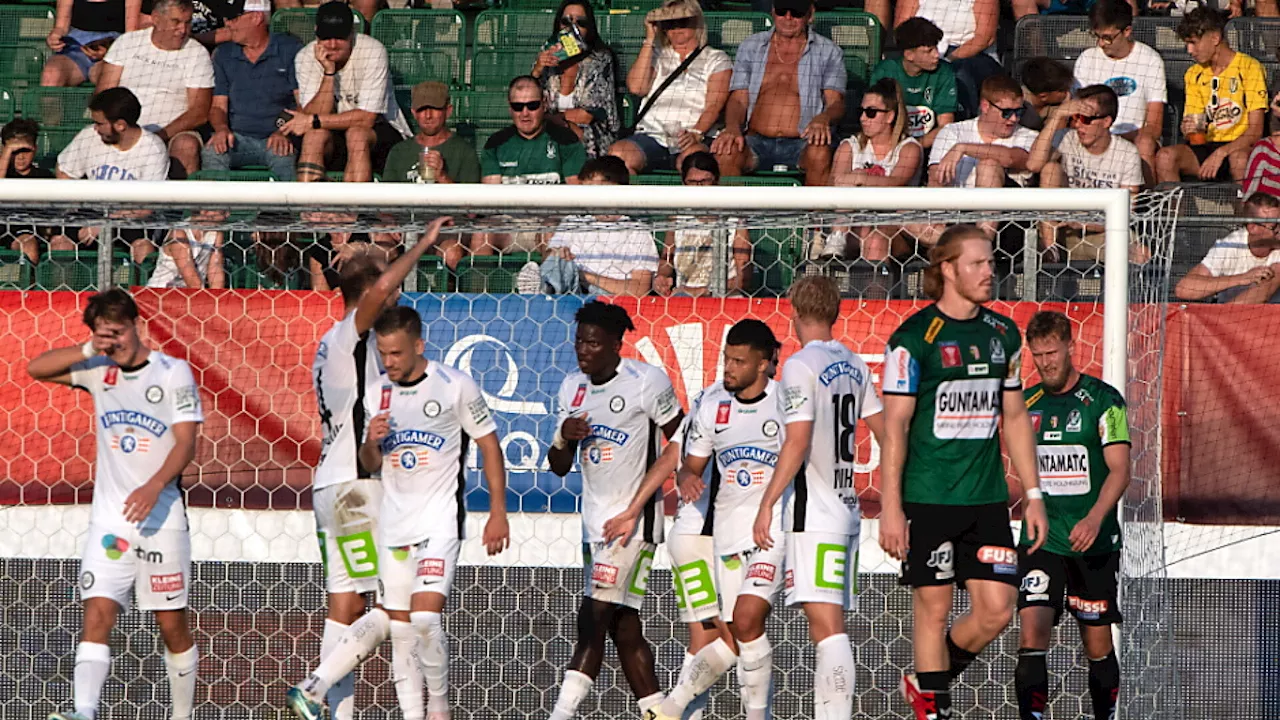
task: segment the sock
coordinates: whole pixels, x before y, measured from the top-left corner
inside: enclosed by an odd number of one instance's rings
[[[171,720],[191,720],[193,713],[196,678],[199,656],[197,649],[194,645],[186,651],[174,654],[166,649],[163,655],[169,682],[172,707]]]
[[[931,720],[948,720],[952,718],[951,699],[949,688],[949,673],[944,671],[918,673],[917,682],[921,692],[927,696],[931,695],[934,703],[934,712],[931,716]]]
[[[815,720],[848,720],[852,715],[854,687],[854,660],[850,643],[846,634],[841,633],[828,637],[817,644],[814,678],[814,698]]]
[[[346,679],[357,665],[374,652],[378,645],[388,638],[390,631],[390,618],[382,608],[375,608],[346,629],[328,654],[306,680],[299,687],[312,701],[317,701],[335,688],[339,681],[350,682],[353,690],[353,680]],[[339,703],[334,703],[333,693],[329,693],[330,709],[339,708]],[[333,720],[345,720],[335,712]]]
[[[585,674],[575,670],[566,670],[560,692],[549,720],[569,720],[574,717],[578,706],[588,693],[593,683],[593,679]]]
[[[328,688],[326,699],[333,720],[352,720],[354,713],[354,676],[350,673]],[[337,646],[349,626],[330,619],[325,619],[322,637],[320,658],[322,662],[329,657]]]
[[[952,639],[949,631],[946,636],[946,640],[950,661],[949,677],[951,681],[955,680],[965,671],[977,656],[977,653],[971,652],[956,645]]]
[[[670,692],[662,705],[663,714],[674,717],[682,716],[686,707],[692,702],[695,697],[705,692],[737,661],[737,657],[722,637],[701,649],[695,656],[683,678]]]
[[[749,720],[760,720],[765,716],[769,701],[772,672],[772,648],[766,634],[756,639],[749,641],[739,641],[739,655],[738,676],[743,707]]]
[[[443,627],[441,614],[437,612],[419,611],[410,614],[412,625],[419,639],[419,658],[429,694],[428,704],[430,713],[448,713],[448,641]]]
[[[1094,720],[1114,720],[1121,679],[1121,672],[1116,655],[1113,650],[1107,656],[1097,659],[1089,658],[1089,678],[1088,685],[1094,711]]]
[[[681,720],[702,720],[703,715],[709,701],[709,691],[702,693],[695,697],[693,701],[686,706],[684,712],[681,717]],[[695,656],[686,651],[680,672],[678,676],[676,684],[678,685],[684,682],[687,676],[689,668]]]
[[[397,620],[390,620],[390,632],[392,655],[391,665],[393,682],[398,702],[405,720],[423,720],[425,716],[422,691],[423,685],[423,677],[419,656],[419,635],[411,623]]]
[[[77,647],[74,669],[74,707],[76,712],[92,720],[96,715],[103,687],[110,670],[110,651],[108,645],[88,642],[80,642]]]
[[[1046,708],[1049,685],[1047,669],[1047,650],[1028,648],[1019,648],[1015,673],[1015,693],[1018,705],[1020,720],[1042,720]]]
[[[659,706],[664,702],[664,696],[660,691],[645,697],[637,699],[637,704],[640,711],[640,716],[644,717],[649,710]]]

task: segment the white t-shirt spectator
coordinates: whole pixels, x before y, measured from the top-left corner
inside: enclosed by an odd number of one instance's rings
[[[665,144],[672,139],[665,137],[665,126],[679,124],[684,130],[693,128],[705,108],[708,85],[712,76],[725,71],[732,71],[732,62],[725,52],[707,46],[681,75],[668,86],[642,120],[637,129]],[[668,46],[657,52],[654,61],[656,72],[650,92],[651,96],[682,63],[678,54]]]
[[[600,221],[591,216],[571,216],[565,218],[548,243],[548,248],[567,247],[573,253],[575,264],[582,270],[617,280],[628,280],[634,271],[648,271],[656,274],[658,267],[658,255],[653,235],[638,228],[609,230],[605,228],[612,224],[625,225],[632,222],[624,217],[614,221]]]
[[[1136,41],[1128,56],[1120,60],[1111,60],[1099,47],[1092,47],[1083,52],[1075,63],[1074,72],[1077,88],[1099,84],[1109,86],[1119,98],[1119,111],[1110,131],[1114,134],[1126,134],[1140,129],[1144,123],[1148,104],[1154,102],[1167,103],[1166,77],[1163,60],[1159,54],[1146,44]]]
[[[214,88],[213,68],[209,53],[198,41],[189,38],[180,50],[170,51],[159,49],[151,41],[151,28],[127,33],[116,39],[105,56],[105,62],[122,67],[119,85],[132,91],[139,100],[142,110],[138,125],[153,132],[162,129],[187,110],[187,89]]]
[[[928,19],[943,32],[943,37],[938,46],[939,54],[944,56],[950,47],[958,47],[973,39],[978,28],[974,12],[975,0],[919,0],[916,16]],[[993,50],[987,49],[988,54]]]
[[[1097,188],[1110,189],[1134,186],[1140,188],[1144,181],[1139,152],[1133,143],[1121,137],[1113,136],[1106,150],[1100,154],[1093,154],[1083,147],[1075,130],[1068,130],[1063,133],[1057,149],[1061,156],[1061,161],[1070,188],[1083,189]]]
[[[1274,249],[1265,257],[1257,257],[1248,248],[1248,234],[1246,229],[1241,228],[1218,240],[1200,262],[1214,278],[1241,274],[1260,267],[1280,264],[1280,248]]]
[[[726,249],[725,255],[727,259],[726,279],[731,281],[737,278],[737,266],[734,260],[733,242],[737,231],[738,219],[730,217],[723,223],[708,223],[701,226],[696,218],[689,216],[676,216],[676,220],[681,226],[673,233],[672,265],[677,274],[677,288],[701,289],[709,287],[712,279],[716,243],[723,244]]]
[[[413,134],[401,112],[396,100],[390,74],[387,52],[381,42],[367,35],[356,34],[350,58],[334,77],[334,90],[337,98],[336,111],[342,113],[354,110],[362,110],[381,116],[405,138]],[[315,97],[324,78],[324,69],[315,56],[315,40],[297,54],[295,61],[300,103],[303,107]]]
[[[208,283],[208,268],[210,260],[220,244],[219,232],[215,230],[200,231],[187,229],[182,236],[169,241],[171,243],[186,243],[190,249],[191,259],[197,273],[204,283]],[[146,287],[155,288],[186,288],[187,286],[173,257],[162,248],[159,252],[155,269],[148,281]]]
[[[57,157],[57,169],[74,179],[113,180],[166,180],[169,168],[169,157],[166,144],[156,135],[144,130],[135,144],[127,151],[121,151],[118,146],[105,144],[91,125],[81,130]]]
[[[865,148],[861,146],[856,135],[845,139],[842,143],[850,146],[852,154],[852,170],[866,170],[869,175],[884,177],[892,174],[899,162],[902,149],[909,145],[921,146],[919,142],[911,137],[905,138],[898,143],[889,154],[882,158],[876,158],[874,150],[869,142]],[[907,185],[912,186],[918,185],[920,174],[920,169],[918,165]]]
[[[988,144],[1021,149],[1029,152],[1037,137],[1036,132],[1020,126],[1016,127],[1011,137],[984,142],[978,130],[978,119],[952,123],[941,128],[935,138],[929,157],[928,165],[937,165],[956,144]],[[957,165],[955,178],[951,184],[955,187],[975,187],[977,160],[967,155]],[[1025,186],[1032,176],[1030,172],[1007,172],[1008,178],[1019,185]]]

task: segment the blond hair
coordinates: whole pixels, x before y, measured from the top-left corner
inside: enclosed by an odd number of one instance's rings
[[[700,5],[696,0],[668,0],[662,4],[662,8],[681,8],[691,13],[695,23],[696,46],[703,46],[708,44],[708,33],[704,14]],[[658,50],[670,46],[666,33],[659,24],[656,39]]]
[[[839,315],[841,296],[835,281],[826,276],[805,276],[798,279],[792,284],[788,295],[794,314],[800,319],[818,321],[830,326],[835,324]]]
[[[936,245],[929,252],[929,265],[923,272],[923,292],[933,300],[940,300],[943,294],[944,284],[942,264],[956,261],[963,252],[963,244],[965,240],[976,239],[988,240],[988,236],[978,227],[968,224],[957,224],[949,227],[941,234]]]

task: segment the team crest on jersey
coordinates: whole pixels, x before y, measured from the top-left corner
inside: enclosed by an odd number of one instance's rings
[[[106,386],[114,386],[118,383],[119,370],[118,366],[113,365],[106,368],[103,381]]]
[[[398,469],[407,470],[411,471],[427,465],[430,457],[430,451],[423,449],[414,450],[407,449],[401,452],[392,454],[391,457],[392,466]]]
[[[163,400],[164,394],[163,390],[157,385],[151,385],[145,392],[145,397],[148,402],[153,404],[157,404]]]
[[[727,400],[719,402],[717,409],[715,420],[715,425],[723,425],[728,423],[729,421],[731,409],[731,402]]]
[[[959,367],[964,363],[957,342],[945,341],[939,344],[942,366],[945,368],[954,368]]]
[[[390,408],[392,393],[392,388],[389,386],[384,386],[381,390],[379,409],[384,411]]]
[[[124,454],[145,453],[149,451],[150,438],[140,437],[130,433],[111,437],[111,449],[118,450]]]
[[[625,400],[620,396],[613,396],[609,402],[609,409],[614,413],[620,413],[625,409],[626,405]]]
[[[613,461],[613,447],[607,446],[596,443],[586,448],[584,452],[586,459],[592,463],[597,465]]]
[[[586,384],[580,384],[576,392],[571,405],[572,408],[580,407],[586,395],[587,389]]]
[[[1080,432],[1082,429],[1082,416],[1079,410],[1073,409],[1069,415],[1068,418],[1065,430],[1067,432]]]
[[[1006,362],[1006,355],[1003,345],[995,338],[991,338],[989,347],[990,361],[996,364],[1002,364]]]
[[[423,407],[423,412],[426,417],[433,418],[439,416],[442,409],[440,403],[434,400],[428,400]]]
[[[1033,431],[1037,434],[1041,432],[1042,414],[1040,411],[1030,412],[1030,416],[1033,427]]]
[[[751,470],[745,468],[741,468],[734,473],[734,481],[739,487],[746,488],[750,487],[754,484],[760,484],[764,482],[765,478],[765,472],[763,469]]]
[[[779,426],[778,422],[772,419],[769,419],[764,422],[762,426],[762,433],[767,437],[776,437],[779,431]]]

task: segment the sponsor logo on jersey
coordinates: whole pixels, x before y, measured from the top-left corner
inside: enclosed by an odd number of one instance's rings
[[[180,591],[185,588],[184,574],[180,573],[173,573],[154,575],[150,575],[150,588],[153,593],[166,593]]]
[[[1131,95],[1137,91],[1138,83],[1132,78],[1125,76],[1116,76],[1107,80],[1104,84],[1111,88],[1119,98],[1122,98]]]
[[[600,424],[592,424],[587,438],[588,442],[592,440],[606,440],[620,446],[625,446],[629,439],[630,434],[624,431]]]
[[[393,558],[398,561],[403,561],[409,558],[410,550],[410,546],[401,546],[391,548]]]
[[[103,381],[106,386],[114,386],[117,384],[119,375],[119,367],[114,365],[106,367]]]
[[[1030,571],[1023,579],[1020,586],[1020,590],[1028,602],[1041,602],[1049,600],[1050,577],[1042,570],[1036,569]]]
[[[936,438],[943,439],[989,439],[994,436],[1001,405],[999,379],[968,379],[944,382],[939,385],[935,398],[933,430]]]
[[[742,488],[748,488],[754,485],[762,485],[765,481],[766,473],[763,469],[750,470],[744,467],[737,470],[732,476],[735,483]]]
[[[417,571],[417,577],[444,577],[445,573],[445,560],[437,558],[423,558],[418,562]]]
[[[1078,618],[1086,620],[1097,620],[1109,610],[1109,602],[1106,600],[1097,600],[1095,601],[1085,600],[1077,596],[1068,596],[1068,606]]]
[[[426,417],[432,418],[436,417],[440,414],[442,409],[440,403],[434,400],[428,400],[423,407],[423,412]]]
[[[111,533],[102,537],[101,543],[108,558],[112,560],[118,560],[123,554],[129,550],[130,545],[126,539],[115,536]]]
[[[482,396],[470,402],[467,407],[473,422],[478,425],[486,423],[490,420],[490,410]]]
[[[390,454],[391,463],[394,468],[406,470],[414,470],[427,465],[430,458],[430,451],[420,449],[418,450],[405,450],[401,452]]]
[[[932,551],[926,565],[935,569],[935,579],[940,580],[950,579],[954,577],[954,555],[953,544],[949,541],[945,541]]]
[[[626,406],[625,400],[620,396],[613,396],[609,402],[609,407],[610,411],[616,414],[617,413],[622,413]]]
[[[731,401],[725,400],[718,403],[715,421],[715,425],[723,425],[728,423],[729,421],[731,409]]]
[[[784,407],[786,412],[790,413],[794,412],[800,408],[806,403],[808,399],[804,392],[803,388],[796,386],[789,386],[784,389]]]
[[[611,587],[617,583],[618,575],[619,571],[617,567],[601,563],[594,563],[592,569],[592,582],[603,587]]]
[[[980,547],[977,553],[978,561],[992,566],[993,572],[997,574],[1012,575],[1017,574],[1017,551],[1012,548],[988,545]]]
[[[1085,407],[1089,407],[1094,399],[1092,395],[1084,388],[1080,388],[1073,394]]]
[[[81,573],[80,580],[80,585],[83,590],[88,590],[92,588],[95,583],[95,577],[93,573],[89,571],[85,571]]]
[[[1043,441],[1048,442],[1062,441],[1062,431],[1048,431],[1043,434]]]
[[[819,381],[825,386],[830,386],[838,377],[849,376],[857,384],[862,384],[863,380],[861,371],[846,361],[838,361],[825,368],[819,375]]]
[[[944,320],[938,317],[934,317],[931,321],[924,335],[924,339],[927,344],[932,344],[945,324]]]
[[[751,564],[748,569],[747,575],[747,579],[759,579],[770,582],[774,581],[777,569],[775,565],[768,563],[761,562]]]
[[[989,367],[987,363],[979,363],[977,364],[971,364],[967,365],[967,374],[970,376],[983,376],[989,374]]]
[[[163,389],[156,385],[151,385],[145,392],[145,397],[148,402],[152,404],[157,404],[163,400],[164,394]]]
[[[989,348],[990,362],[996,364],[1002,364],[1006,362],[1006,356],[1004,348],[1001,342],[995,338],[991,338]]]
[[[174,392],[174,409],[178,412],[191,412],[197,409],[199,402],[199,397],[197,388],[193,385],[188,385],[177,388]]]
[[[157,438],[163,436],[167,429],[167,425],[163,422],[146,414],[130,410],[115,410],[104,413],[100,418],[100,422],[103,429],[108,429],[114,425],[122,424],[141,428],[150,432]]]
[[[1008,330],[1007,324],[1000,320],[995,316],[991,314],[984,314],[983,317],[984,322],[998,331],[1001,335],[1005,335]]]
[[[594,443],[587,446],[583,451],[583,456],[593,464],[598,464],[612,462],[613,458],[613,447]]]
[[[379,407],[383,411],[387,410],[390,408],[392,396],[392,388],[389,386],[382,386]]]
[[[883,388],[887,392],[914,393],[918,390],[919,376],[919,366],[906,347],[886,348],[886,360],[884,364]]]
[[[150,446],[150,438],[143,437],[139,437],[131,433],[123,435],[114,435],[111,437],[110,446],[113,450],[118,450],[125,454],[131,454],[135,452],[142,453],[149,452]]]
[[[1078,409],[1073,409],[1068,416],[1065,431],[1070,433],[1073,432],[1080,432],[1082,429],[1082,415]]]
[[[1067,496],[1087,494],[1091,488],[1088,450],[1082,445],[1060,445],[1056,446],[1040,445],[1037,449],[1038,468],[1043,490],[1048,494],[1056,496]]]
[[[742,445],[726,449],[718,454],[718,460],[721,465],[726,467],[735,462],[742,461],[750,462],[775,467],[778,457],[777,453],[761,448],[753,446]]]
[[[407,429],[394,432],[387,436],[383,441],[384,452],[389,452],[402,445],[421,445],[437,451],[441,449],[447,440],[443,437],[431,432],[415,429]]]
[[[327,359],[328,351],[328,347],[327,342],[323,341],[318,344],[316,355],[317,359]]]
[[[585,398],[587,390],[586,384],[580,384],[575,393],[571,406],[573,408],[577,408],[581,406]]]
[[[1039,434],[1041,430],[1042,414],[1040,411],[1034,411],[1029,414],[1033,427],[1033,433]]]
[[[791,568],[784,571],[784,583],[785,589],[789,591],[793,589],[795,585],[794,576],[794,572]]]
[[[953,368],[960,367],[963,363],[960,350],[957,343],[952,341],[944,341],[939,344],[942,367],[947,368]]]

